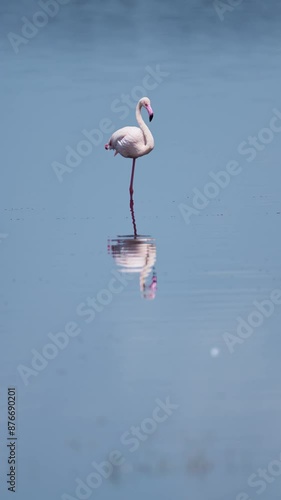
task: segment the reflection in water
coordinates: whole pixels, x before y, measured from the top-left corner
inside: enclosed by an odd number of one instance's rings
[[[138,235],[134,211],[134,204],[133,197],[131,194],[130,203],[130,208],[134,233],[133,235],[129,235],[119,236],[115,239],[109,240],[108,247],[108,251],[113,257],[118,267],[120,272],[133,273],[139,273],[140,289],[143,298],[150,300],[154,299],[156,295],[157,285],[157,277],[155,269],[156,257],[156,244],[154,239],[149,236]]]

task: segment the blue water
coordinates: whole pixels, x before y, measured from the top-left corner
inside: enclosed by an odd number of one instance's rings
[[[0,439],[0,498],[10,498],[5,476],[8,472],[7,387],[17,387],[16,438],[16,497],[21,500],[99,498],[226,500],[279,499],[281,482],[280,395],[280,222],[281,73],[280,68],[280,4],[276,1],[245,1],[226,11],[222,21],[211,2],[155,1],[68,1],[29,38],[7,38],[9,32],[23,37],[24,17],[30,20],[43,8],[33,1],[1,2],[1,124],[0,249],[1,262]],[[129,200],[130,161],[103,149],[114,129],[135,124],[135,103],[144,93],[150,97],[155,115],[150,127],[155,139],[155,151],[137,160],[133,210]],[[208,185],[219,172],[224,187]],[[110,458],[119,464],[98,469],[100,464]],[[174,407],[165,414],[161,407],[168,399]],[[261,477],[258,469],[267,469],[267,479]]]

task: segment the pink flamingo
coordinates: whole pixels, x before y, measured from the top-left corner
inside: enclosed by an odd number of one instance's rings
[[[131,177],[129,192],[132,198],[133,192],[133,186],[135,166],[136,159],[151,152],[154,147],[154,139],[149,128],[145,123],[141,115],[141,108],[145,107],[149,115],[150,123],[154,116],[149,97],[143,97],[138,101],[136,108],[136,118],[140,128],[132,126],[128,126],[115,131],[112,135],[109,141],[105,146],[107,150],[111,149],[115,150],[115,157],[119,152],[124,158],[133,158]]]

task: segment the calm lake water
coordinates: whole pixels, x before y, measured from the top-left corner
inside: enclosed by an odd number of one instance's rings
[[[258,497],[273,500],[280,499],[281,467],[280,413],[281,409],[280,330],[281,309],[280,222],[281,75],[280,66],[280,1],[246,1],[224,10],[209,1],[72,0],[49,5],[42,17],[42,4],[28,0],[1,1],[1,124],[0,253],[1,258],[0,443],[1,498],[10,498],[6,479],[8,470],[7,387],[16,387],[16,497],[22,500],[124,499],[201,500],[252,500]],[[134,208],[129,203],[130,161],[103,149],[113,130],[135,123],[135,103],[142,95],[149,95],[155,115],[150,127],[155,139],[154,152],[136,161]],[[115,465],[103,464],[110,459]]]

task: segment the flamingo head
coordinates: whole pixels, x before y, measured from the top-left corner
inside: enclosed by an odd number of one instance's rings
[[[151,122],[153,118],[154,115],[150,100],[148,97],[143,97],[140,101],[140,106],[146,108],[147,111],[149,116],[149,121]]]
[[[150,285],[148,286],[145,284],[143,285],[142,290],[142,295],[144,299],[150,300],[154,300],[156,296],[157,288],[157,277],[155,269],[153,269],[153,275],[152,280]]]

